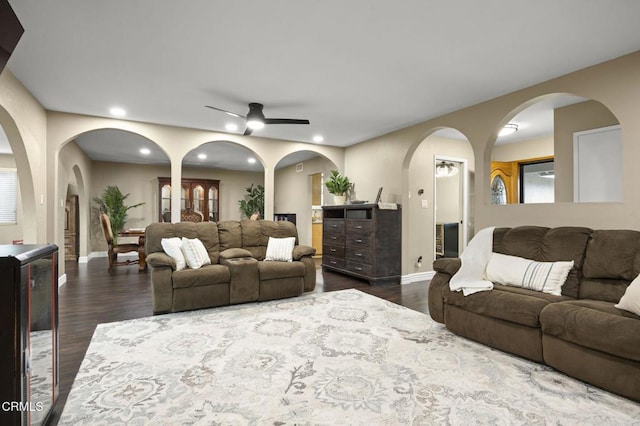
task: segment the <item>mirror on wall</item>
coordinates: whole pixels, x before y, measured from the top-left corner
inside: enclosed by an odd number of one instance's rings
[[[573,95],[560,93],[545,96],[511,118],[500,132],[492,150],[490,180],[489,202],[494,205],[565,202],[612,202],[610,194],[622,189],[622,168],[621,137],[599,131],[616,125],[619,130],[618,120],[605,105],[590,99]],[[592,173],[579,173],[585,166],[580,162],[589,163],[593,169],[593,158],[598,164],[603,158],[601,152],[607,152],[607,170],[615,169],[615,173],[599,176],[599,186],[609,188],[605,191],[594,186]],[[584,132],[597,135],[583,145],[577,138]],[[581,197],[582,192],[590,195]],[[592,149],[595,154],[586,151]]]

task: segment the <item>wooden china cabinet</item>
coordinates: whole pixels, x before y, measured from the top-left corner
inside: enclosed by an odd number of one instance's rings
[[[219,180],[184,178],[181,182],[181,210],[190,211],[197,211],[203,214],[205,221],[219,221]],[[170,221],[171,217],[171,177],[158,177],[159,189],[159,221]]]

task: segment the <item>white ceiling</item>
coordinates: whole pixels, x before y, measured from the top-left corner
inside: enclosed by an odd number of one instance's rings
[[[47,109],[109,117],[109,108],[116,105],[127,109],[127,119],[221,131],[234,119],[243,131],[242,120],[203,107],[208,104],[246,115],[248,102],[262,102],[266,117],[310,119],[311,125],[271,125],[253,134],[265,137],[311,142],[314,134],[322,134],[327,145],[346,146],[579,69],[635,51],[640,47],[637,19],[640,14],[640,0],[546,0],[514,2],[510,0],[394,1],[389,0],[311,1],[190,0],[186,3],[168,0],[105,1],[65,0],[9,0],[26,30],[7,66]]]

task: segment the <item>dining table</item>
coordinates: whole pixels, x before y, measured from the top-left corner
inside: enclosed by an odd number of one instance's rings
[[[129,229],[124,229],[118,232],[118,237],[137,237],[139,246],[145,248],[145,228],[127,228]],[[146,252],[144,251],[140,254],[139,269],[141,272],[147,269],[146,262]]]

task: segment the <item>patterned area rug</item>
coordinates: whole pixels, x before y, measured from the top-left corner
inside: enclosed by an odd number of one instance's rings
[[[140,425],[221,424],[230,425],[359,424],[366,425],[431,424],[578,424],[619,425],[640,424],[640,405],[567,377],[544,366],[512,356],[456,336],[425,315],[352,289],[284,300],[167,315],[100,325],[96,330],[59,422],[63,425]]]

